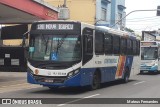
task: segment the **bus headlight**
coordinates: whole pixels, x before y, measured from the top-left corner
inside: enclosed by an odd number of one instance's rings
[[[67,77],[69,78],[77,74],[78,72],[79,74],[79,69],[69,72]]]

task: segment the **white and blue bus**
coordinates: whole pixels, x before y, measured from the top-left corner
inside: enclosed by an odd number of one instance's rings
[[[160,60],[159,62],[160,54],[160,42],[158,41],[141,41],[141,64],[140,69],[142,74],[143,73],[146,71],[148,72],[157,73],[160,69]]]
[[[140,51],[140,41],[133,36],[131,36],[126,32],[113,29],[105,27],[97,27],[93,25],[75,21],[40,21],[32,24],[30,32],[29,49],[28,66],[28,70],[27,74],[28,82],[32,84],[39,84],[48,87],[52,89],[59,87],[89,86],[91,90],[99,88],[101,83],[103,83],[120,79],[124,81],[124,82],[128,82],[129,77],[134,74],[138,74],[139,70],[138,68],[139,64],[138,63]],[[133,72],[130,71],[133,70]]]

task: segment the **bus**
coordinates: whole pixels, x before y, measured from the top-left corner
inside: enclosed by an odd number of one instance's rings
[[[158,41],[141,41],[141,62],[140,71],[141,69],[140,73],[144,73],[146,71],[152,73],[157,73],[160,69],[160,65],[159,67],[160,63],[159,61],[160,53],[160,45]]]
[[[138,68],[131,66],[133,65],[138,67],[137,62],[140,58],[139,59],[140,49],[140,42],[135,36],[131,36],[129,33],[122,31],[100,26],[96,26],[76,21],[53,21],[50,20],[46,21],[42,21],[34,22],[31,27],[29,41],[29,50],[27,66],[28,66],[27,73],[27,77],[28,83],[34,84],[38,84],[51,88],[49,89],[54,89],[60,87],[69,87],[88,86],[92,91],[100,87],[101,83],[103,83],[120,79],[124,81],[124,82],[128,82],[130,75],[138,74],[139,70]],[[130,71],[133,70],[133,72]]]

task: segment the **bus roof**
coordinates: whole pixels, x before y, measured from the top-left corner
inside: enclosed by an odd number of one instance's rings
[[[39,21],[35,21],[34,23],[42,23],[49,22],[47,23],[52,22],[68,22],[77,23],[81,23],[81,24],[92,28],[95,29],[104,31],[104,32],[113,34],[127,37],[131,37],[135,38],[137,37],[133,34],[128,32],[115,29],[104,26],[94,26],[94,25],[82,22],[73,20],[43,20]]]

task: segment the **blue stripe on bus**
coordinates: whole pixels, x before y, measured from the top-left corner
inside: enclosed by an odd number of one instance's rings
[[[63,83],[56,83],[58,84],[54,83],[55,84],[45,83],[37,82],[34,78],[32,74],[28,71],[27,76],[28,74],[27,78],[28,82],[34,84],[40,84],[46,86],[83,86],[90,85],[92,83],[93,75],[96,69],[94,68],[85,68],[81,69],[79,73],[76,75],[68,79]],[[99,68],[101,71],[101,81],[102,83],[115,80],[116,67],[109,67],[111,68],[105,67],[107,68]]]
[[[96,68],[82,68],[78,74],[68,79],[63,83],[54,83],[52,84],[48,83],[44,83],[38,82],[33,78],[32,73],[31,75],[29,70],[27,74],[28,75],[27,78],[28,82],[34,84],[40,84],[44,86],[50,87],[55,86],[82,86],[91,85],[93,77],[93,75],[96,70]],[[112,81],[116,80],[115,79],[115,78],[117,67],[100,67],[102,68],[97,68],[100,70],[101,74],[101,83]],[[133,60],[133,56],[129,56],[125,59],[127,60],[125,64],[125,67],[127,67],[128,65],[129,69],[131,69]]]
[[[125,68],[128,67],[130,72],[131,72],[132,65],[133,61],[133,56],[127,56],[125,66]],[[124,78],[124,73],[123,76]]]

